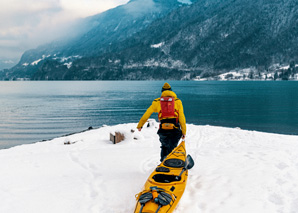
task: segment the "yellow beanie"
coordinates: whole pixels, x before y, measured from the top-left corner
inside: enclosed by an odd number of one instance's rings
[[[166,81],[166,84],[165,82],[162,88],[162,91],[167,90],[171,90],[171,88],[170,83],[169,85]]]

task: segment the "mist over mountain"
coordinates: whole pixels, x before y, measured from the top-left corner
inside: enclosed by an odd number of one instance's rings
[[[65,43],[53,43],[24,53],[20,63],[6,74],[6,78],[26,77],[34,80],[85,79],[181,79],[187,78],[189,79],[199,75],[204,76],[214,76],[235,69],[244,69],[252,67],[258,72],[267,72],[278,64],[290,65],[295,68],[298,60],[298,6],[296,0],[269,0],[265,1],[253,0],[199,0],[191,4],[183,4],[175,0],[170,1],[154,0],[134,0],[124,5],[84,20],[85,33]],[[292,69],[293,75],[296,69]]]
[[[3,69],[11,68],[12,66],[16,64],[18,60],[16,59],[11,60],[13,59],[0,59],[0,70]]]

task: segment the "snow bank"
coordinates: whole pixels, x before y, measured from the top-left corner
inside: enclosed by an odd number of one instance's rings
[[[0,181],[0,212],[23,213],[63,213],[67,212],[78,213],[124,213],[133,212],[136,201],[134,196],[142,190],[143,185],[150,174],[159,162],[160,146],[156,132],[158,125],[153,125],[140,131],[130,132],[138,124],[124,124],[115,126],[108,126],[82,133],[30,145],[24,145],[5,150],[0,150],[0,168],[1,172]],[[219,127],[187,125],[188,131],[186,143],[188,153],[194,158],[196,165],[189,173],[188,183],[184,194],[174,213],[193,213],[197,212],[212,213],[229,213],[233,212],[250,213],[290,213],[297,212],[298,206],[298,136],[292,136],[273,134]],[[109,133],[120,130],[125,132],[126,140],[118,144],[112,144],[109,140]],[[64,141],[71,141],[71,145],[64,145]]]

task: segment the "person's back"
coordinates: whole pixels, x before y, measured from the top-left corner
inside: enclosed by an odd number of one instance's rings
[[[161,145],[161,161],[176,147],[181,137],[184,139],[186,134],[186,122],[184,114],[182,102],[172,90],[170,85],[167,83],[165,83],[162,88],[162,92],[161,97],[154,100],[151,105],[144,114],[140,120],[137,127],[140,132],[142,127],[151,115],[153,112],[158,113],[158,117],[160,122],[160,126],[158,132],[157,132],[160,138]],[[174,112],[172,112],[173,109],[171,105],[174,103]],[[172,97],[175,100],[171,100]]]

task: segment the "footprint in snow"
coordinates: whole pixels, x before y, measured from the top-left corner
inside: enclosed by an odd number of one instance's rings
[[[276,166],[279,170],[283,170],[289,167],[286,163],[282,162],[279,162]]]
[[[298,206],[298,198],[294,199],[293,198],[291,205],[291,212],[293,213],[297,212]]]
[[[152,156],[143,160],[140,165],[141,165],[140,171],[141,170],[145,175],[145,173],[152,172],[160,163],[158,156],[154,156],[156,155]]]
[[[87,174],[84,179],[84,183],[86,184],[86,195],[87,193],[90,200],[89,201],[89,212],[96,212],[97,209],[102,208],[103,203],[99,201],[102,201],[106,199],[103,192],[107,191],[107,189],[102,179],[102,174],[98,171],[100,171],[98,167],[96,165],[89,162],[81,158],[79,153],[77,152],[73,152],[69,154],[69,155],[72,161],[78,165],[82,168],[87,172]]]
[[[283,199],[280,195],[276,194],[271,194],[270,196],[269,194],[268,200],[273,203],[277,205],[283,205],[284,203]]]

